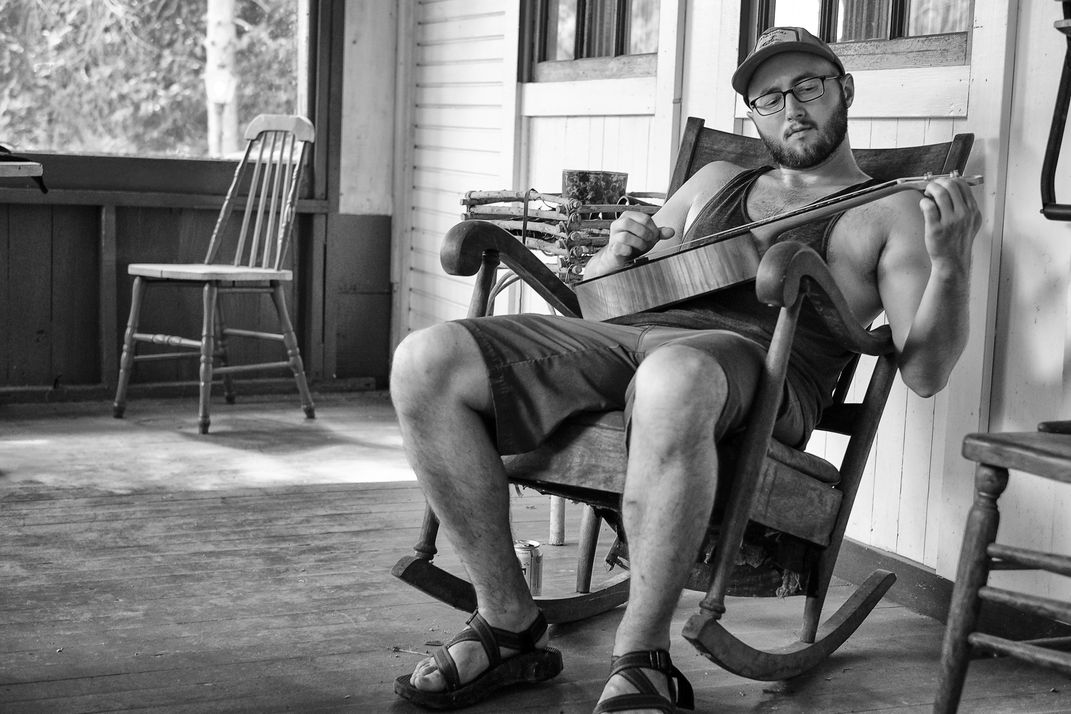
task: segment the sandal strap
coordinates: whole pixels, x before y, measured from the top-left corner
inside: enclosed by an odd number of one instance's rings
[[[694,709],[694,694],[691,684],[678,668],[673,665],[669,652],[662,649],[643,651],[635,651],[612,657],[610,677],[616,674],[623,677],[643,694],[658,693],[645,673],[635,670],[642,669],[652,669],[666,675],[669,680],[671,698],[680,708]],[[637,681],[642,679],[642,684]]]
[[[524,653],[530,652],[536,649],[536,644],[549,627],[542,610],[528,628],[521,632],[512,632],[490,626],[477,610],[467,621],[468,626],[446,644],[437,648],[432,654],[436,665],[446,681],[448,691],[452,691],[462,686],[455,660],[449,651],[449,647],[462,642],[479,642],[483,648],[489,663],[488,670],[493,669],[502,663],[500,648],[514,649]]]
[[[500,647],[517,650],[521,652],[528,652],[536,649],[537,641],[548,631],[548,623],[542,611],[538,610],[536,619],[522,632],[513,632],[492,627],[490,628]]]

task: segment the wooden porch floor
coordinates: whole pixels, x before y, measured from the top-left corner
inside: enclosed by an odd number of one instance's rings
[[[434,642],[450,638],[465,618],[392,578],[389,568],[416,538],[424,502],[402,455],[396,425],[384,394],[319,395],[317,421],[305,422],[295,398],[249,398],[232,407],[216,404],[212,435],[197,436],[193,400],[132,400],[125,421],[112,420],[108,403],[0,405],[0,712],[192,711],[302,711],[417,712],[393,695],[392,679],[409,671]],[[926,712],[933,700],[942,624],[886,601],[839,652],[815,672],[788,682],[762,684],[718,670],[679,637],[672,646],[677,663],[696,687],[698,711],[755,712]],[[589,712],[601,689],[619,610],[579,626],[555,627],[551,637],[566,659],[566,669],[553,684],[510,692],[470,712]],[[963,712],[1071,712],[1071,682],[1065,677],[1008,660],[986,659],[971,664]],[[797,620],[799,601],[731,600],[728,621],[737,633],[757,643],[787,643]],[[547,498],[523,493],[515,498],[512,515],[517,537],[546,540]],[[547,586],[567,583],[579,509],[569,506],[566,547],[544,547]],[[699,594],[687,593],[677,611],[676,633],[699,600]],[[456,570],[457,560],[444,543],[437,562]],[[850,588],[837,586],[829,610],[845,599]]]

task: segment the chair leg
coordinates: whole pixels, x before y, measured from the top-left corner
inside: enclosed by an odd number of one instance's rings
[[[136,342],[134,338],[139,322],[141,305],[145,287],[141,276],[136,276],[133,283],[131,305],[127,326],[124,336],[124,343],[121,358],[115,398],[113,404],[113,417],[122,418],[125,412],[127,388],[134,366],[134,358],[136,351]]]
[[[583,512],[579,535],[577,570],[576,577],[576,593],[589,593],[590,589],[599,531],[601,524],[601,519],[590,505]]]
[[[216,315],[216,354],[220,361],[221,367],[229,364],[227,348],[226,329],[222,304],[222,300],[217,294]],[[225,401],[229,404],[234,404],[236,400],[236,392],[234,386],[234,379],[230,373],[223,373],[223,380]]]
[[[203,290],[203,320],[201,342],[199,378],[200,382],[199,397],[199,414],[198,421],[200,434],[207,434],[210,426],[209,409],[213,371],[216,303],[218,287],[215,282],[205,282]]]
[[[307,418],[311,419],[315,418],[315,409],[308,385],[293,326],[287,312],[282,284],[272,281],[272,297],[282,329],[283,338],[289,361],[300,395],[304,412]]]
[[[941,655],[941,674],[933,712],[950,713],[957,710],[969,662],[970,648],[967,638],[975,626],[980,607],[979,590],[987,583],[989,572],[988,546],[995,541],[999,520],[997,500],[1008,484],[1008,470],[980,464],[977,468],[975,482],[976,489],[975,498],[967,520]]]
[[[549,496],[550,504],[549,531],[547,544],[553,546],[559,546],[564,545],[565,539],[565,498],[558,496]]]

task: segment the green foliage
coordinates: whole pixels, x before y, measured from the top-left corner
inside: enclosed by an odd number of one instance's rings
[[[19,151],[200,157],[207,154],[207,114],[204,79],[205,63],[205,19],[207,0],[0,0],[0,143]],[[294,112],[297,89],[297,0],[235,0],[239,119],[242,126],[260,112]]]

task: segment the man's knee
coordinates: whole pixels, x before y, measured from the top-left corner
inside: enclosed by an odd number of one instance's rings
[[[485,367],[474,341],[466,329],[454,323],[442,323],[410,334],[400,343],[393,356],[390,383],[391,398],[399,412],[424,409],[430,402],[444,398],[467,398],[469,392],[481,384],[486,389],[487,380]]]
[[[635,394],[637,408],[655,409],[659,411],[672,411],[685,420],[704,419],[716,419],[724,405],[728,392],[726,373],[716,358],[703,351],[683,345],[669,345],[655,351],[642,362],[635,377]]]

